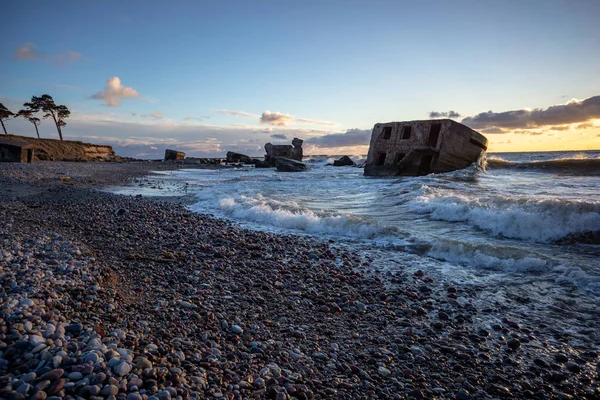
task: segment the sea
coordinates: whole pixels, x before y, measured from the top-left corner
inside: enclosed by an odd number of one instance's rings
[[[600,151],[490,153],[468,168],[454,172],[416,177],[365,177],[361,167],[332,167],[335,157],[321,156],[304,157],[310,169],[300,173],[281,173],[274,170],[239,167],[227,169],[184,169],[158,173],[156,179],[111,190],[120,194],[154,196],[186,195],[192,199],[189,210],[228,220],[242,227],[285,234],[306,235],[358,253],[376,273],[402,280],[420,270],[442,286],[453,285],[471,288],[477,295],[470,301],[484,311],[480,315],[482,325],[489,325],[494,319],[507,318],[532,326],[544,326],[555,331],[555,335],[567,335],[581,346],[600,348]],[[365,156],[350,157],[359,165],[365,161]]]

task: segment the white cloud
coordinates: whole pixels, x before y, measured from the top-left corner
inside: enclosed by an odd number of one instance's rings
[[[216,113],[227,115],[228,115],[251,118],[260,118],[260,116],[256,114],[254,114],[244,111],[231,110],[223,109],[218,109],[220,110],[215,110]]]
[[[329,121],[325,121],[309,119],[301,118],[296,118],[295,121],[301,123],[311,124],[316,125],[333,126],[337,125],[336,123]]]
[[[129,98],[136,98],[140,97],[139,93],[134,89],[130,87],[126,87],[121,84],[120,78],[116,77],[112,77],[107,80],[107,84],[104,90],[93,95],[92,98],[97,99],[101,99],[105,101],[105,105],[109,107],[118,107],[122,105],[121,100]]]
[[[289,114],[285,114],[278,112],[272,112],[267,110],[262,113],[260,119],[260,123],[265,124],[277,126],[285,126],[295,118]]]

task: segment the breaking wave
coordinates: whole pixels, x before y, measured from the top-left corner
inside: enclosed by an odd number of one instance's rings
[[[226,217],[245,222],[257,223],[261,226],[297,230],[312,234],[333,235],[351,237],[363,239],[381,239],[394,237],[398,229],[392,227],[384,226],[357,215],[320,212],[300,207],[296,202],[281,202],[266,198],[259,194],[255,196],[247,196],[225,197],[212,201],[212,205],[208,210],[212,212],[216,209]],[[193,211],[200,212],[207,211],[207,202],[203,200],[189,207]]]
[[[580,200],[550,199],[521,199],[501,196],[476,198],[463,196],[456,194],[452,195],[429,189],[425,194],[417,197],[409,203],[409,207],[413,212],[428,214],[433,219],[454,222],[464,222],[497,236],[543,243],[549,243],[566,237],[571,238],[578,236],[574,234],[596,231],[600,225],[600,202],[588,202]]]
[[[553,172],[562,171],[575,173],[577,172],[588,173],[593,172],[600,174],[600,157],[592,157],[584,155],[567,158],[559,158],[547,160],[517,161],[512,161],[496,156],[487,156],[485,160],[486,169],[530,169]]]

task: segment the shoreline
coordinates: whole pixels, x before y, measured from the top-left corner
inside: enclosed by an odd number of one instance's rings
[[[478,311],[470,303],[476,291],[466,287],[437,287],[423,271],[391,283],[368,271],[368,264],[357,255],[302,236],[273,234],[242,229],[229,222],[190,212],[174,200],[119,196],[98,190],[160,169],[153,163],[41,163],[15,166],[0,165],[0,185],[8,189],[0,194],[0,239],[4,249],[0,259],[3,275],[3,309],[0,369],[3,397],[94,396],[134,399],[157,398],[356,398],[562,398],[597,398],[600,394],[598,386],[598,354],[592,349],[574,349],[566,338],[546,337],[541,327],[523,326],[508,320],[488,330],[477,327]]]

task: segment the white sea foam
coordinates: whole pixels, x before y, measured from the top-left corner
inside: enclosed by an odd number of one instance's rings
[[[555,280],[556,283],[560,285],[572,285],[586,290],[592,292],[600,294],[600,276],[594,276],[589,274],[580,268],[578,267],[572,267],[561,265],[554,268],[552,272],[558,274]]]
[[[433,190],[426,190],[425,194],[417,197],[409,203],[409,207],[413,212],[428,213],[432,219],[456,222],[464,222],[498,236],[513,238],[545,243],[560,239],[570,234],[598,230],[600,226],[600,202],[592,202],[556,199],[521,199],[501,196],[487,197],[470,197]]]
[[[320,213],[309,209],[303,208],[293,201],[283,202],[265,198],[261,195],[251,196],[240,195],[235,197],[225,197],[218,199],[214,199],[208,209],[218,209],[224,216],[245,222],[252,222],[277,228],[298,230],[314,234],[337,235],[368,239],[382,238],[392,234],[397,229],[384,226],[350,214],[342,215],[322,212]],[[205,211],[208,203],[204,199],[189,208],[193,211]]]
[[[480,269],[486,269],[507,272],[547,272],[551,267],[550,263],[543,256],[532,253],[525,253],[517,249],[508,247],[501,248],[479,244],[465,243],[449,240],[440,240],[434,244],[427,254],[428,256],[451,263],[456,263]]]

